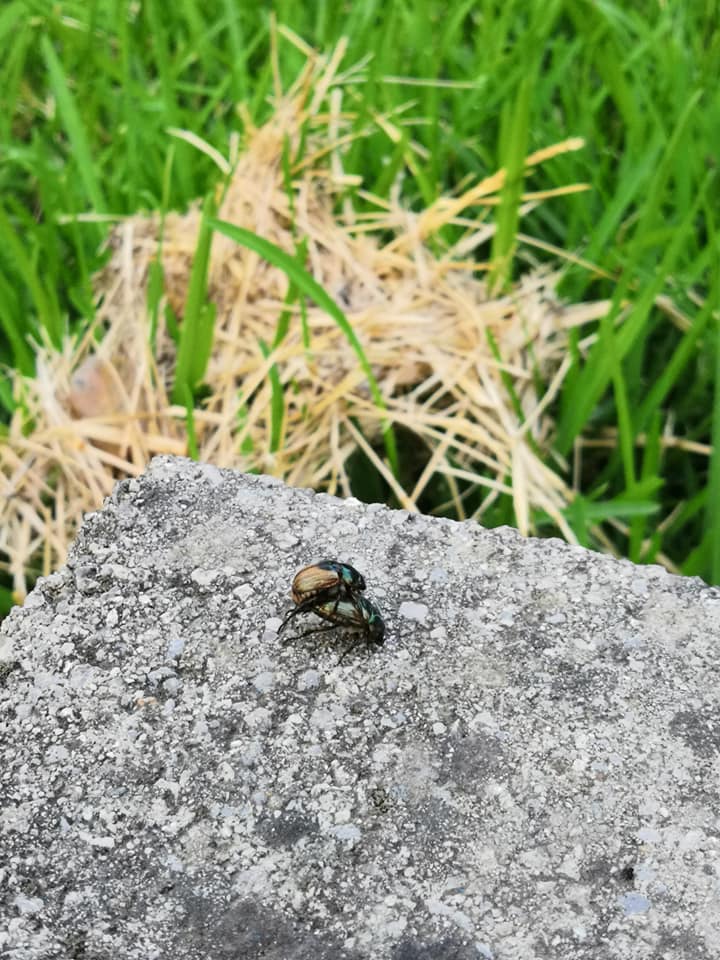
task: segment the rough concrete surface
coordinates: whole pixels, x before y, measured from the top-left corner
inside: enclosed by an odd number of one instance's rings
[[[121,482],[100,512],[88,516],[66,567],[44,580],[3,625],[0,641],[0,956],[14,959],[374,958],[448,960],[703,960],[720,957],[720,697],[718,692],[720,592],[700,583],[544,540],[291,490],[274,481],[162,457],[138,480]],[[349,560],[365,575],[369,594],[387,616],[387,643],[379,650],[361,646],[337,665],[350,637],[339,633],[281,643],[276,630],[291,605],[289,586],[298,567],[324,557]],[[310,614],[296,620],[295,635],[319,621]]]

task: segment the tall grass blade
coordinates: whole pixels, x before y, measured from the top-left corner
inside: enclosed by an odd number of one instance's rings
[[[254,251],[284,272],[302,294],[310,298],[330,315],[351,345],[365,374],[374,403],[382,411],[386,411],[386,405],[378,384],[364,350],[346,317],[335,302],[305,269],[296,260],[274,244],[252,232],[224,221],[210,220],[209,226],[238,243]],[[396,477],[398,470],[397,450],[392,425],[387,417],[383,417],[383,436],[388,462]]]

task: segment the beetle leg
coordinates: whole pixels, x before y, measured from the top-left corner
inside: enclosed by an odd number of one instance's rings
[[[306,600],[295,606],[287,615],[279,627],[277,632],[279,636],[292,619],[302,613],[312,610],[317,604],[317,599],[313,597]]]
[[[332,624],[325,626],[313,629],[304,633],[300,635],[298,639],[303,639],[311,635],[327,632],[331,630],[337,629],[342,626],[341,624],[333,623]]]
[[[363,636],[361,635],[351,643],[349,647],[344,651],[338,660],[337,666],[339,666],[348,654],[358,646],[359,646],[363,639]]]
[[[329,631],[338,628],[339,624],[331,624],[329,625],[313,629],[306,632],[295,637],[288,637],[282,641],[283,645],[287,645],[294,640],[301,640],[308,636]]]
[[[278,629],[277,633],[278,637],[283,631],[291,620],[300,612],[301,612],[299,607],[295,607],[297,608],[292,609],[284,619]]]

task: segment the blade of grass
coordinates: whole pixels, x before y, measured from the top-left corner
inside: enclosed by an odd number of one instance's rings
[[[200,460],[194,416],[194,399],[193,394],[186,383],[182,389],[182,404],[185,408],[186,414],[186,425],[188,452],[188,456],[192,459],[196,461]]]
[[[204,376],[211,351],[214,331],[215,311],[214,305],[206,302],[208,270],[213,233],[212,220],[215,210],[213,195],[209,194],[204,203],[202,217],[189,285],[186,306],[180,331],[173,395],[174,402],[184,403],[187,389],[192,394]]]
[[[238,243],[254,251],[284,272],[302,294],[310,298],[334,320],[352,347],[365,374],[373,400],[378,409],[385,413],[387,408],[378,384],[364,350],[348,320],[335,302],[307,271],[302,268],[295,259],[274,244],[252,232],[221,220],[209,220],[209,226]],[[396,478],[398,471],[397,450],[392,426],[387,416],[383,416],[383,437],[389,464]]]
[[[556,446],[560,455],[567,456],[572,444],[583,428],[612,377],[613,364],[622,360],[642,331],[657,296],[661,291],[676,262],[697,215],[712,177],[710,172],[701,186],[694,204],[677,227],[671,243],[667,246],[661,262],[656,269],[654,279],[644,287],[630,314],[618,331],[613,330],[634,274],[634,265],[630,264],[615,292],[610,310],[601,324],[600,335],[573,387],[572,396],[567,396],[559,420]],[[617,355],[612,350],[614,344]]]
[[[529,120],[531,97],[535,82],[535,73],[532,69],[521,82],[514,102],[504,105],[501,123],[500,144],[501,163],[505,170],[505,177],[496,218],[496,230],[493,237],[491,254],[492,266],[489,276],[490,288],[494,290],[505,289],[510,282],[516,239],[520,202],[523,190],[525,162],[529,132]]]
[[[285,300],[286,307],[282,312],[279,318],[272,346],[273,349],[277,348],[286,336],[290,326],[292,312],[290,308],[293,304],[299,300],[299,292],[297,287],[292,280],[289,285]],[[295,258],[301,269],[306,261],[307,253],[307,239],[303,238],[297,245]]]
[[[285,414],[284,394],[277,364],[272,364],[269,371],[271,390],[271,427],[270,450],[274,454],[279,450],[282,443]],[[273,351],[283,341],[290,327],[291,315],[290,306],[299,299],[296,285],[291,280],[285,299],[286,306],[279,318],[272,346]],[[307,250],[307,241],[304,237],[299,244],[296,253],[296,258],[301,267],[305,261]],[[263,356],[267,358],[271,350],[262,338],[259,342]],[[307,325],[304,321],[303,330],[305,331]]]
[[[21,309],[15,292],[2,273],[0,273],[0,325],[12,348],[14,365],[24,376],[31,376],[34,371],[34,360],[29,347],[23,335],[23,325],[20,319]],[[3,232],[0,228],[0,237]]]
[[[647,482],[641,480],[635,487],[634,495],[630,497],[621,496],[607,500],[598,500],[579,494],[574,498],[572,502],[563,512],[580,545],[590,548],[594,546],[593,539],[590,530],[590,526],[614,520],[642,518],[658,513],[659,505],[654,499],[649,499],[661,483],[650,477]]]
[[[11,589],[4,586],[0,586],[0,620],[6,616],[15,604],[16,600]],[[7,673],[11,668],[11,662],[5,661],[3,663],[3,668]]]
[[[285,417],[285,406],[283,389],[278,369],[276,364],[272,364],[269,370],[271,393],[271,415],[270,448],[271,453],[276,453],[281,447]],[[260,339],[259,344],[263,355],[266,359],[271,352],[264,340]]]
[[[635,486],[635,436],[625,380],[621,358],[618,353],[614,327],[609,327],[607,341],[608,353],[612,371],[611,375],[612,379],[615,405],[618,422],[618,436],[623,467],[625,485],[627,493],[631,492]]]
[[[0,76],[0,87],[5,105],[13,104],[21,98],[21,87],[24,81],[24,71],[27,67],[28,54],[30,46],[35,43],[36,31],[30,20],[25,2],[6,3],[0,14],[0,47],[4,52]],[[12,138],[13,120],[13,110],[3,108],[0,112],[0,137],[3,142]]]
[[[662,425],[661,410],[656,410],[646,434],[641,472],[641,482],[656,484],[659,491],[665,482],[660,475],[662,456],[662,445],[661,441]],[[635,562],[643,562],[641,552],[643,541],[647,537],[646,529],[647,525],[643,517],[636,517],[631,519],[628,557]],[[655,548],[655,553],[659,548],[659,542]]]
[[[653,500],[618,497],[610,500],[599,502],[586,501],[586,516],[593,523],[637,517],[646,517],[658,512],[658,504]],[[641,483],[637,484],[637,490],[646,493],[655,487],[655,483],[652,479],[648,484]]]
[[[24,244],[17,235],[4,209],[0,205],[0,243],[28,290],[35,307],[39,323],[46,330],[50,340],[56,348],[60,349],[64,325],[53,297],[48,295]],[[18,330],[18,337],[22,336]]]
[[[15,409],[15,404],[10,379],[2,372],[0,372],[0,405],[5,408],[8,414],[12,414]],[[4,425],[0,420],[0,438],[5,434],[6,430]]]
[[[659,377],[653,384],[640,406],[636,418],[637,430],[642,431],[652,415],[662,404],[671,390],[679,380],[681,374],[697,352],[699,339],[705,330],[713,312],[713,302],[717,303],[720,295],[720,275],[716,274],[714,286],[715,294],[708,297],[700,311],[694,319],[690,330],[683,336],[664,367]]]
[[[488,326],[486,329],[486,338],[490,347],[493,356],[497,363],[502,383],[509,397],[514,412],[520,425],[525,424],[525,416],[522,409],[522,405],[514,384],[512,377],[504,367],[499,347],[492,331]],[[539,455],[540,452],[534,437],[529,431],[526,435],[526,440],[531,449]]]
[[[180,128],[184,126],[184,118],[180,108],[180,98],[177,91],[179,64],[171,49],[173,42],[173,28],[178,29],[181,17],[179,10],[170,18],[159,4],[150,3],[141,6],[140,11],[147,20],[148,34],[153,38],[153,76],[159,79],[159,89],[157,94],[165,127],[171,126]],[[174,171],[183,195],[189,197],[194,191],[194,170],[188,163],[178,163]]]
[[[107,205],[96,172],[97,167],[94,161],[80,113],[68,85],[63,67],[55,52],[48,36],[44,35],[41,39],[41,47],[49,76],[50,86],[56,99],[61,118],[72,148],[72,155],[74,159],[90,205],[95,212],[107,212]]]
[[[720,584],[720,334],[719,325],[716,320],[714,341],[715,361],[715,369],[712,426],[712,450],[710,458],[709,483],[706,513],[706,536],[709,540],[707,577],[712,584]]]
[[[165,218],[169,205],[170,183],[173,160],[175,155],[174,143],[170,143],[166,159],[163,181],[157,256],[151,263],[148,279],[147,296],[148,309],[150,316],[150,327],[149,340],[153,354],[155,353],[157,329],[160,305],[164,291],[164,272],[162,264],[162,259],[165,229]]]

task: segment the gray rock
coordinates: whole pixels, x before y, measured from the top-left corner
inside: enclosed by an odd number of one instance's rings
[[[666,960],[706,960],[720,956],[720,592],[700,583],[544,540],[291,490],[271,480],[161,457],[141,479],[121,482],[101,511],[87,518],[65,569],[40,582],[24,606],[7,617],[0,640],[0,955],[17,960],[369,958],[376,960]],[[294,639],[318,618],[298,617],[287,644],[276,637],[297,568],[324,557],[348,560],[361,570],[388,623],[384,648],[359,647],[337,665],[351,637],[335,632]]]

